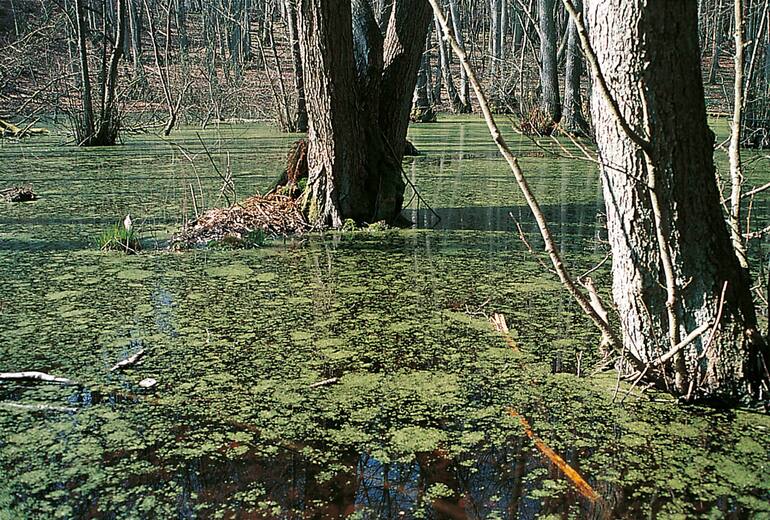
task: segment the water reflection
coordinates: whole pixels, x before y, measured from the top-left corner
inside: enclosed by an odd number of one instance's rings
[[[224,462],[213,459],[203,459],[185,465],[185,472],[174,477],[185,482],[180,512],[188,511],[242,518],[309,518],[328,519],[349,517],[381,519],[424,518],[439,520],[455,520],[492,518],[529,519],[551,514],[566,515],[579,513],[582,518],[607,518],[606,506],[588,503],[575,491],[568,489],[545,500],[533,495],[543,480],[563,478],[555,469],[530,456],[530,447],[525,439],[513,439],[502,448],[481,450],[477,459],[454,460],[443,451],[417,453],[410,462],[381,462],[369,453],[358,454],[351,452],[323,463],[313,462],[301,454],[302,449],[282,450],[280,456],[264,457],[251,450],[237,460]],[[238,498],[250,490],[258,490],[260,506],[250,508],[238,503]],[[542,479],[524,478],[541,471]],[[318,453],[329,453],[333,450],[316,447]]]

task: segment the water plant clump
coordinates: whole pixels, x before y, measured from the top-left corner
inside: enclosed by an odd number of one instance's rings
[[[115,225],[107,231],[103,232],[98,241],[99,248],[103,251],[118,251],[130,254],[137,254],[142,248],[141,242],[134,227],[130,225],[126,227],[125,223]]]

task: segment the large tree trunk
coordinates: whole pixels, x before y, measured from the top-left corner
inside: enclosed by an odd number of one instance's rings
[[[309,122],[309,182],[306,197],[311,220],[320,225],[340,227],[347,218],[362,222],[386,221],[392,223],[398,219],[402,208],[405,187],[401,168],[414,89],[431,13],[428,3],[422,0],[418,2],[395,1],[392,7],[386,32],[383,37],[368,0],[346,0],[300,0],[298,6],[300,41],[306,89],[315,94],[307,99]]]
[[[309,215],[312,220],[322,225],[340,227],[353,211],[351,206],[362,198],[361,182],[364,160],[360,139],[362,132],[358,117],[355,84],[351,8],[349,0],[299,0],[298,15],[305,84],[308,90],[315,93],[307,99],[309,122],[308,133],[309,145],[308,154],[309,174],[308,191]]]
[[[502,50],[501,46],[503,29],[502,22],[503,0],[490,0],[490,14],[491,18],[490,23],[490,52],[492,60],[490,70],[490,77],[494,83],[499,78],[502,62]]]
[[[427,0],[394,0],[390,19],[384,42],[384,67],[381,84],[380,123],[381,128],[400,165],[405,147],[411,105],[411,98],[416,82],[416,76],[428,29],[432,16],[432,10]]]
[[[538,0],[540,36],[541,66],[540,71],[541,91],[541,109],[552,125],[560,122],[562,114],[562,110],[558,80],[557,41],[557,34],[554,13],[555,0]]]
[[[411,122],[421,122],[419,123],[435,122],[436,118],[434,108],[433,100],[431,99],[430,76],[430,67],[431,67],[429,50],[433,40],[429,37],[426,43],[426,50],[422,56],[420,66],[418,70],[417,81],[414,94],[412,111],[410,117]]]
[[[651,375],[679,396],[732,399],[747,393],[757,395],[767,382],[766,345],[758,330],[748,273],[740,267],[723,215],[713,160],[714,136],[707,123],[701,71],[696,3],[683,1],[649,2],[642,0],[587,0],[587,17],[591,42],[619,110],[632,130],[647,142],[645,153],[614,115],[612,102],[596,87],[592,99],[592,112],[600,156],[610,240],[613,254],[613,294],[622,322],[624,347],[642,362],[652,365]],[[675,355],[674,343],[700,329],[705,332]]]
[[[94,138],[86,143],[91,146],[110,146],[116,144],[120,126],[120,116],[117,104],[118,67],[123,56],[125,33],[125,0],[116,0],[115,11],[113,46],[109,61],[102,80],[102,91],[100,116],[96,128]],[[103,43],[105,54],[106,52],[107,42]]]

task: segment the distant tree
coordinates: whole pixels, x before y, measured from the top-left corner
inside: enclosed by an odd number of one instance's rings
[[[89,31],[86,22],[86,14],[83,0],[75,0],[75,26],[80,67],[80,93],[82,109],[75,122],[75,131],[78,144],[82,146],[110,146],[116,143],[120,128],[120,116],[117,98],[118,76],[118,67],[124,51],[125,25],[125,0],[115,0],[114,9],[114,19],[111,25],[109,22],[108,5],[104,0],[100,14],[101,22],[101,65],[97,79],[99,89],[98,112],[94,109],[91,77],[89,70],[88,35]],[[112,34],[107,33],[112,25]]]
[[[538,0],[538,7],[540,34],[540,46],[541,62],[540,73],[541,95],[541,111],[550,124],[553,125],[560,122],[562,115],[562,109],[559,86],[558,73],[557,46],[557,31],[554,16],[555,0]]]
[[[308,128],[308,119],[304,81],[304,74],[302,66],[301,55],[297,22],[297,12],[295,6],[295,0],[284,0],[284,8],[286,15],[286,20],[291,51],[293,71],[294,87],[296,100],[294,120],[292,125],[294,130],[298,132],[307,132]]]
[[[581,88],[581,80],[583,76],[583,57],[576,25],[571,19],[568,23],[567,34],[564,97],[563,115],[560,126],[573,135],[586,136],[589,132],[589,127],[584,115]],[[578,10],[582,12],[582,1],[576,0],[575,5]]]
[[[405,186],[401,169],[413,92],[432,12],[426,0],[394,0],[385,30],[381,31],[369,0],[299,0],[297,5],[300,30],[300,42],[306,91],[313,94],[306,97],[309,120],[308,145],[309,182],[305,196],[308,212],[313,221],[322,225],[340,227],[347,218],[361,222],[396,221],[402,209]]]
[[[707,123],[698,36],[697,2],[679,1],[649,2],[645,0],[586,0],[586,15],[591,45],[597,54],[593,72],[602,71],[605,80],[593,88],[592,111],[604,185],[609,238],[612,247],[614,300],[620,313],[624,348],[647,370],[645,374],[684,398],[734,398],[748,394],[760,396],[768,391],[768,347],[758,328],[749,272],[740,265],[726,225],[714,165],[714,136]]]

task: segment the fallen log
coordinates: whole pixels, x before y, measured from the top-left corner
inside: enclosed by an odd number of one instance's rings
[[[26,137],[37,135],[47,134],[48,130],[40,128],[33,128],[34,122],[23,128],[21,128],[7,121],[0,119],[0,137],[8,137],[20,139]]]
[[[30,371],[25,372],[7,373],[0,373],[0,380],[13,381],[35,381],[47,383],[52,383],[66,385],[77,385],[77,383],[69,379],[53,376],[42,372]]]

